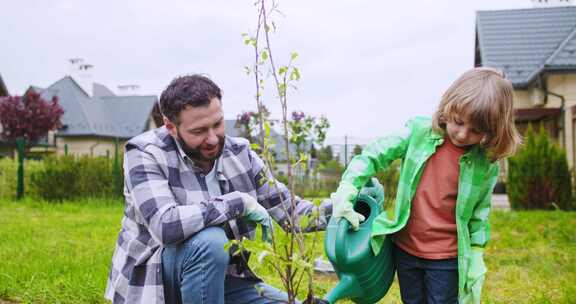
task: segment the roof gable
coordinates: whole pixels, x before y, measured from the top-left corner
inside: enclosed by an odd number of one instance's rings
[[[95,84],[94,89],[95,93],[93,97],[88,96],[80,86],[71,77],[67,76],[56,82],[46,89],[30,87],[40,93],[42,97],[49,100],[54,96],[58,96],[59,102],[65,110],[62,119],[62,123],[65,127],[56,134],[60,136],[99,136],[129,138],[139,134],[145,130],[153,107],[156,102],[156,96],[116,96],[109,89],[102,85]]]
[[[117,96],[105,86],[101,84],[95,83],[93,83],[93,96],[96,97],[108,97]]]
[[[576,26],[572,31],[550,58],[546,62],[546,66],[553,68],[558,68],[567,67],[576,68]]]
[[[1,74],[0,76],[0,97],[3,96],[8,96],[9,94],[9,93],[3,80]]]

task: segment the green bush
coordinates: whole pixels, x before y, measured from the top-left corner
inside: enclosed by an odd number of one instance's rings
[[[112,160],[104,157],[91,157],[85,156],[77,159],[78,168],[85,174],[80,174],[77,183],[77,190],[80,197],[113,197],[115,188],[114,186],[113,165]]]
[[[75,167],[75,160],[73,156],[69,156],[55,157],[51,156],[44,159],[44,168],[31,176],[33,186],[40,197],[47,200],[64,200],[76,197],[75,188],[75,184],[78,178],[79,173]]]
[[[542,125],[537,135],[530,126],[527,131],[525,144],[517,154],[509,159],[508,182],[507,187],[508,195],[512,209],[550,209],[559,208],[565,210],[572,210],[572,193],[571,176],[567,163],[565,151],[551,142]]]
[[[17,160],[10,158],[0,158],[0,198],[13,199],[16,197],[17,179],[17,172],[18,164]],[[40,171],[43,165],[42,161],[32,160],[25,160],[24,165],[24,187],[25,195],[36,196],[35,189],[31,185],[31,180],[30,176],[35,172]]]
[[[44,165],[42,169],[31,175],[32,186],[39,197],[46,200],[55,201],[68,200],[89,197],[100,198],[113,197],[118,196],[118,190],[120,187],[115,187],[115,182],[124,180],[121,177],[115,178],[113,170],[113,160],[103,157],[76,156],[69,155],[67,156],[50,156],[44,159]]]

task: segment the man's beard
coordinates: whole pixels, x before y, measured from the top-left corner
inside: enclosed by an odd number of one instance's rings
[[[225,140],[225,136],[218,136],[218,151],[215,155],[208,157],[204,156],[201,151],[201,145],[195,148],[188,146],[183,140],[178,131],[177,140],[184,153],[193,161],[211,161],[217,159],[222,153]]]

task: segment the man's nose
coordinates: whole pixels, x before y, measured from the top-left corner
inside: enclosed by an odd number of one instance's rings
[[[210,129],[208,132],[208,136],[206,139],[206,143],[210,145],[214,145],[218,144],[218,137],[216,133],[213,129]]]

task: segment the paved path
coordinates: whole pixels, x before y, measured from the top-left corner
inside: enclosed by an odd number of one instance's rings
[[[493,209],[509,211],[510,210],[510,206],[507,195],[505,194],[493,194],[492,199],[492,205]]]

